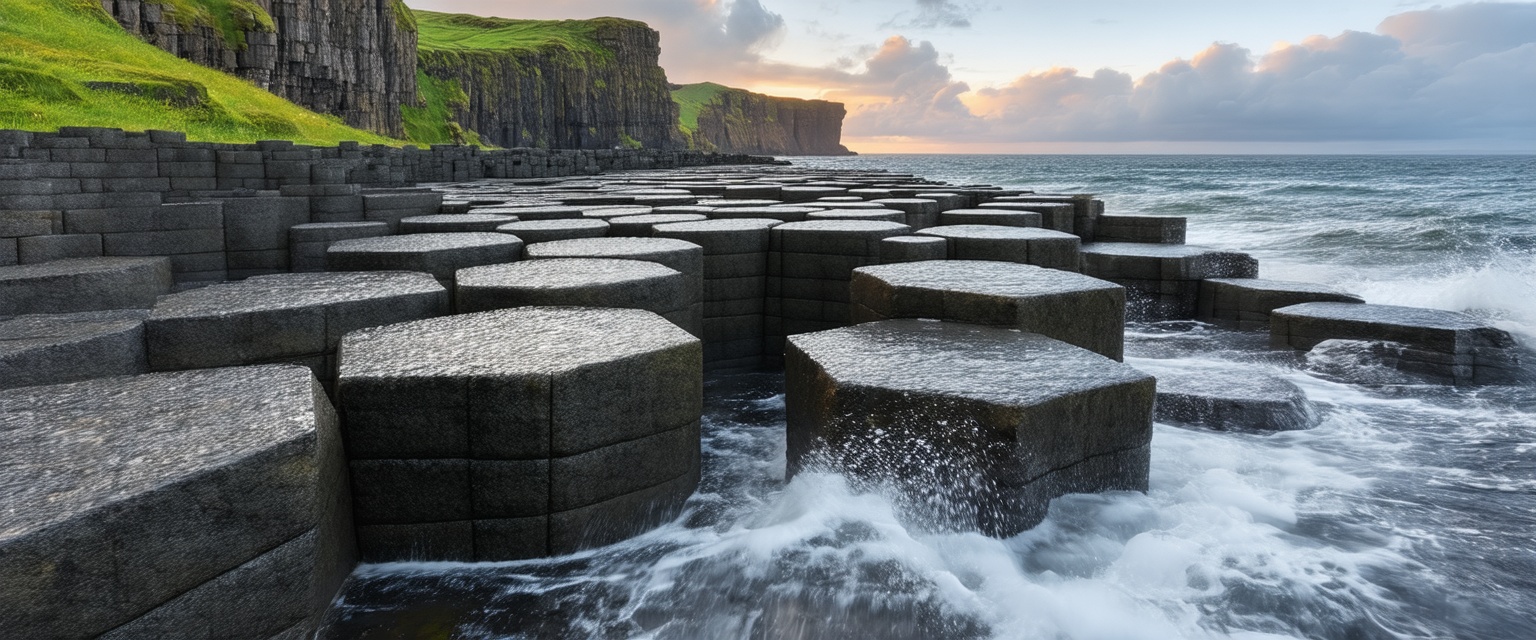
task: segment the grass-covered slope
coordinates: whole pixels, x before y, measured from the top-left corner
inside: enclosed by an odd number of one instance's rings
[[[595,39],[594,35],[604,22],[621,23],[632,22],[616,18],[600,18],[589,20],[522,20],[420,11],[414,11],[418,29],[418,48],[423,51],[479,51],[486,52],[531,51],[558,49],[574,52],[593,54],[601,58],[611,58],[613,54]]]
[[[288,139],[311,144],[331,144],[348,139],[373,144],[397,142],[372,133],[347,127],[336,118],[308,111],[240,79],[180,59],[128,34],[102,10],[98,0],[0,0],[0,129],[53,130],[63,126],[96,126],[138,130],[155,129],[183,131],[196,141],[247,142],[263,139]],[[182,4],[222,7],[233,4],[219,0],[177,0]]]
[[[697,131],[699,114],[705,106],[715,102],[719,95],[733,89],[714,83],[706,82],[696,84],[684,85],[672,91],[672,99],[680,106],[680,125],[685,134],[692,136]]]

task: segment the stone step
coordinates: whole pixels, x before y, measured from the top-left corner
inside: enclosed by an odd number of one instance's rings
[[[1397,306],[1332,302],[1310,302],[1275,309],[1271,315],[1271,347],[1285,349],[1308,350],[1327,340],[1381,341],[1398,344],[1393,360],[1395,368],[1435,379],[1448,384],[1501,384],[1516,383],[1524,378],[1519,346],[1508,333],[1465,314],[1448,311]]]

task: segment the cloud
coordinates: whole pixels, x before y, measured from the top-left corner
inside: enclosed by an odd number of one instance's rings
[[[1536,4],[1485,4],[1408,12],[1385,19],[1375,33],[1349,31],[1333,37],[1313,36],[1259,56],[1234,44],[1216,43],[1187,60],[1174,60],[1138,80],[1107,68],[1085,75],[1067,67],[1023,75],[1010,84],[958,95],[946,69],[938,82],[937,55],[928,56],[926,43],[899,57],[927,81],[910,83],[885,103],[854,111],[846,126],[852,135],[928,137],[965,142],[1105,141],[1270,141],[1487,139],[1516,137],[1536,141],[1536,25]],[[963,100],[963,113],[953,106]]]
[[[895,17],[881,25],[880,29],[905,28],[929,29],[946,28],[966,29],[971,27],[971,15],[979,10],[978,6],[956,2],[952,0],[915,0],[917,10],[916,15],[906,11],[899,13]]]

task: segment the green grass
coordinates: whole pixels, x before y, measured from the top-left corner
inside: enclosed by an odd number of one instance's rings
[[[600,27],[610,24],[637,24],[631,21],[614,18],[600,18],[589,20],[521,20],[430,12],[416,10],[415,14],[418,29],[419,49],[425,51],[491,52],[560,50],[590,54],[601,60],[610,60],[614,54],[595,39],[594,35]]]
[[[441,80],[417,70],[418,94],[422,107],[402,106],[402,112],[407,138],[412,142],[425,145],[438,144],[468,144],[483,146],[480,136],[475,132],[464,128],[453,119],[453,110],[468,107],[468,97],[456,79]]]
[[[718,84],[706,82],[695,84],[685,85],[671,92],[672,98],[680,107],[680,126],[684,133],[691,138],[698,128],[698,117],[704,107],[715,102],[720,94],[737,90]]]
[[[185,61],[127,34],[101,8],[98,0],[0,0],[0,128],[48,131],[64,126],[113,127],[136,131],[151,129],[182,131],[195,141],[248,142],[264,139],[287,139],[310,144],[332,144],[345,140],[373,143],[401,144],[395,140],[344,125],[338,118],[308,111],[241,79]],[[211,6],[221,0],[199,0]]]
[[[276,30],[272,18],[264,9],[248,0],[150,0],[151,3],[163,5],[168,11],[168,15],[184,30],[189,30],[196,25],[210,26],[216,29],[231,48],[243,50],[246,46],[245,32],[250,31],[272,32]]]

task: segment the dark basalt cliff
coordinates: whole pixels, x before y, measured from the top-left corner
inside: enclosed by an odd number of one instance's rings
[[[687,115],[689,99],[695,101],[696,123],[684,119],[681,129],[691,135],[692,148],[724,152],[785,156],[810,155],[855,155],[841,144],[842,123],[847,111],[843,104],[821,100],[808,100],[770,96],[706,83],[676,87],[674,93]]]
[[[179,14],[176,8],[203,6],[187,0],[100,0],[102,7],[128,31],[173,54],[205,66],[235,74],[310,110],[336,115],[349,125],[398,137],[403,134],[400,106],[416,102],[416,36],[409,11],[396,0],[232,0],[224,5],[227,15],[214,15],[205,8],[202,17]]]
[[[675,149],[684,146],[677,130],[677,106],[672,102],[664,70],[659,65],[660,35],[643,23],[614,18],[574,21],[529,21],[417,12],[422,36],[418,63],[422,72],[436,80],[455,82],[469,99],[453,108],[452,117],[465,128],[478,132],[485,143],[505,147],[537,147],[570,149],[635,148]]]

